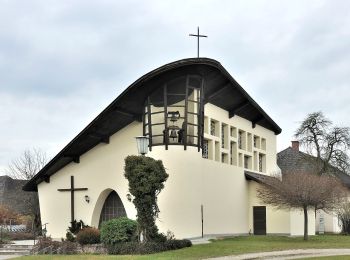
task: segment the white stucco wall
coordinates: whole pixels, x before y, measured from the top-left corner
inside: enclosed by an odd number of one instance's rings
[[[42,223],[47,223],[48,234],[56,238],[64,237],[67,228],[70,222],[70,192],[59,192],[57,189],[70,187],[70,176],[75,176],[75,187],[87,187],[89,191],[79,191],[75,192],[75,219],[82,220],[89,225],[98,226],[98,220],[92,223],[93,214],[97,201],[101,193],[107,189],[114,189],[119,195],[125,207],[127,214],[130,218],[135,218],[136,214],[135,208],[131,202],[127,201],[126,196],[128,192],[128,184],[123,174],[124,158],[128,155],[133,154],[137,154],[137,150],[134,137],[140,135],[141,128],[141,124],[136,122],[131,124],[114,135],[110,137],[110,144],[100,144],[81,156],[79,164],[71,163],[59,171],[50,178],[50,183],[41,182],[38,186],[39,198],[41,213]],[[90,196],[90,203],[85,202],[84,195]]]
[[[324,232],[331,233],[339,233],[341,232],[341,228],[340,223],[337,216],[336,217],[336,213],[329,212],[325,212],[322,210],[318,210],[316,216],[316,222],[315,224],[317,233],[319,231],[320,215],[321,214],[323,214],[324,222]]]
[[[290,212],[290,221],[291,219],[290,225],[291,235],[294,236],[299,236],[303,235],[304,231],[304,218],[303,211],[301,210],[295,210]],[[314,211],[309,209],[308,214],[308,234],[311,235],[315,235],[315,222]]]
[[[266,230],[268,234],[284,234],[289,235],[291,234],[290,217],[290,210],[278,210],[272,207],[264,205],[260,201],[257,196],[257,189],[261,185],[253,181],[249,181],[249,192],[250,196],[249,205],[249,228],[252,234],[254,233],[253,222],[253,206],[266,206]]]
[[[163,230],[173,230],[178,237],[197,237],[201,235],[201,204],[204,208],[204,234],[220,234],[247,233],[248,218],[246,209],[248,199],[246,191],[246,183],[243,170],[233,166],[214,161],[203,159],[195,147],[189,147],[185,153],[182,146],[171,146],[168,151],[164,151],[164,147],[155,147],[152,152],[152,157],[162,160],[169,174],[169,178],[166,183],[165,188],[161,193],[159,197],[159,205],[161,210],[160,219],[157,225]],[[176,162],[172,158],[177,158]]]
[[[213,160],[203,159],[201,153],[194,147],[188,147],[186,151],[180,146],[169,146],[169,150],[165,150],[164,146],[153,147],[148,156],[163,160],[169,176],[164,189],[159,196],[159,202],[160,214],[157,223],[162,232],[169,230],[173,231],[178,238],[185,237],[197,237],[201,235],[201,204],[204,208],[204,234],[247,234],[252,227],[252,217],[251,206],[256,204],[252,191],[247,187],[255,185],[246,181],[244,175],[244,168]],[[52,176],[49,183],[42,182],[38,186],[42,223],[47,223],[48,234],[56,238],[64,237],[70,221],[70,193],[56,191],[61,188],[70,188],[70,176],[75,176],[75,187],[87,187],[88,191],[79,191],[75,193],[75,218],[93,226],[97,226],[102,205],[110,190],[115,190],[121,198],[129,218],[135,219],[136,213],[134,205],[125,198],[128,191],[128,184],[123,175],[124,159],[127,155],[137,154],[136,145],[134,137],[142,134],[142,123],[134,122],[110,137],[110,143],[98,145],[80,157],[80,163],[71,163]],[[239,128],[254,135],[258,135],[266,139],[266,170],[264,174],[274,173],[278,168],[276,164],[276,137],[274,133],[258,125],[253,129],[251,122],[237,116],[228,119],[228,112],[208,103],[205,107],[205,116]],[[267,233],[286,233],[296,225],[287,226],[290,216],[286,213],[268,209],[267,214]],[[90,203],[85,202],[84,195],[90,196]]]

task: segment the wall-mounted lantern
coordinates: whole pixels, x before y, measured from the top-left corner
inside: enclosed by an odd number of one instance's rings
[[[145,136],[137,136],[139,137],[134,137],[136,138],[138,153],[142,155],[143,155],[147,154],[148,150],[149,140],[149,138]]]

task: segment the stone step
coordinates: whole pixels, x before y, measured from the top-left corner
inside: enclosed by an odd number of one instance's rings
[[[0,247],[0,255],[29,255],[31,250],[34,247],[31,245],[25,245],[7,244],[2,244]]]

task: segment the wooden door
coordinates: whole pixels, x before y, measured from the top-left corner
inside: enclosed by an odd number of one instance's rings
[[[253,209],[253,221],[254,235],[266,235],[266,207],[264,206],[254,206]]]

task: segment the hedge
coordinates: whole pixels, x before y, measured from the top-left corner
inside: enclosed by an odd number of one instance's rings
[[[132,242],[127,242],[117,243],[112,245],[108,245],[107,248],[109,254],[116,255],[139,254],[149,254],[154,253],[171,250],[179,249],[192,246],[191,240],[183,239],[185,240],[170,240],[163,242],[148,242],[144,243]]]

